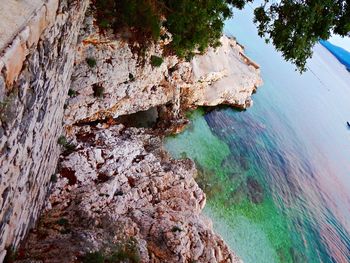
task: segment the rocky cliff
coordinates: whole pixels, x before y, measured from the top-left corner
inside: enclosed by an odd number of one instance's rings
[[[19,243],[36,222],[36,226],[18,251],[19,260],[40,260],[46,262],[71,262],[89,257],[116,257],[137,262],[235,262],[239,261],[222,240],[213,232],[210,221],[200,214],[205,202],[205,195],[194,180],[196,169],[190,160],[174,161],[161,148],[162,130],[128,128],[119,124],[121,116],[151,109],[161,128],[182,118],[182,113],[187,109],[203,105],[226,104],[244,108],[251,105],[251,95],[261,83],[258,66],[243,54],[243,49],[235,40],[225,37],[221,38],[222,46],[216,50],[211,49],[204,55],[197,55],[189,63],[172,56],[165,57],[159,68],[150,62],[152,56],[161,56],[165,41],[151,46],[142,55],[134,51],[137,46],[129,45],[125,38],[101,33],[94,25],[94,20],[90,11],[86,12],[88,1],[51,0],[36,2],[36,6],[9,46],[3,49],[0,58],[0,93],[1,97],[0,120],[1,165],[0,188],[0,263],[10,248],[17,248]],[[38,223],[36,218],[45,203],[45,208]],[[47,193],[52,184],[52,191],[46,203]],[[60,151],[63,151],[55,169]],[[57,138],[64,132],[67,138],[63,137]]]
[[[35,222],[46,198],[51,176],[55,172],[56,164],[60,151],[57,139],[62,132],[63,107],[70,84],[77,38],[87,5],[87,1],[65,1],[51,0],[47,1],[22,2],[14,1],[1,1],[0,6],[2,20],[5,5],[12,10],[29,8],[23,4],[28,4],[32,6],[31,13],[27,13],[28,17],[19,19],[25,22],[22,27],[11,25],[4,29],[8,31],[19,30],[19,32],[13,32],[15,36],[6,49],[0,47],[0,161],[0,263],[6,254],[5,249],[18,244]],[[20,11],[16,16],[22,16],[25,12]]]
[[[90,251],[98,251],[105,257],[113,254],[128,262],[239,262],[238,258],[229,250],[220,237],[213,233],[210,221],[200,215],[205,203],[205,195],[194,180],[196,173],[194,163],[190,160],[172,160],[162,148],[162,143],[159,137],[153,134],[151,130],[127,128],[121,125],[111,126],[99,125],[96,127],[86,126],[75,128],[72,143],[77,146],[75,152],[61,155],[58,180],[50,197],[48,209],[43,215],[36,230],[30,234],[27,242],[20,252],[22,260],[28,257],[47,262],[73,262],[77,259],[87,260]]]
[[[174,115],[178,114],[181,109],[186,109],[197,106],[225,104],[244,108],[251,105],[251,95],[257,87],[261,85],[261,80],[258,66],[243,54],[243,48],[233,39],[222,37],[222,46],[215,50],[210,48],[205,55],[197,55],[189,62],[181,61],[175,56],[167,56],[159,67],[153,66],[150,62],[152,56],[162,56],[162,51],[167,42],[161,42],[157,45],[149,46],[147,52],[141,55],[133,51],[136,47],[127,44],[125,39],[121,38],[115,39],[99,33],[98,28],[94,26],[93,17],[88,15],[81,30],[80,43],[77,48],[77,56],[71,85],[72,95],[68,100],[65,113],[65,124],[69,125],[80,122],[89,122],[110,117],[115,118],[122,115],[133,113],[153,107],[163,105],[170,104]],[[100,90],[101,94],[96,97],[96,90]]]

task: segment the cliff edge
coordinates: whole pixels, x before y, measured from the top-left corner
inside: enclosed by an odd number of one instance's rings
[[[220,47],[195,56],[191,61],[185,61],[175,56],[165,56],[158,66],[151,62],[154,57],[161,57],[167,42],[163,41],[150,45],[145,53],[135,52],[137,45],[128,43],[127,39],[100,32],[88,7],[89,0],[49,0],[36,2],[21,21],[4,39],[0,59],[0,168],[0,262],[13,256],[12,251],[17,251],[17,262],[87,262],[92,258],[108,261],[129,262],[234,262],[241,261],[213,231],[210,220],[200,215],[205,203],[205,195],[195,182],[196,168],[192,160],[172,160],[162,148],[162,138],[170,126],[177,127],[186,122],[183,115],[187,110],[200,106],[212,106],[223,104],[244,108],[252,105],[251,95],[261,83],[259,67],[245,55],[242,47],[233,39],[223,36]],[[153,128],[137,128],[124,119],[132,114],[146,111],[146,116],[154,119]]]
[[[67,101],[64,120],[66,125],[70,125],[81,122],[91,122],[99,119],[114,118],[163,105],[169,105],[174,119],[183,111],[198,106],[212,106],[224,104],[242,108],[248,107],[252,104],[251,95],[262,83],[259,67],[245,55],[242,47],[233,39],[223,36],[221,40],[222,45],[216,49],[211,48],[203,55],[198,54],[191,61],[187,62],[175,56],[165,56],[161,65],[154,66],[151,62],[153,56],[161,57],[164,49],[169,43],[161,41],[157,44],[152,44],[147,47],[147,51],[141,54],[133,50],[140,49],[138,44],[128,44],[127,40],[99,32],[99,28],[95,26],[93,16],[87,15],[80,33],[80,43],[77,48],[77,53],[71,86],[72,95]]]

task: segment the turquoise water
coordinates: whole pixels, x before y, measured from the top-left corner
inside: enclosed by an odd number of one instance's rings
[[[247,8],[242,12],[236,12],[234,19],[226,24],[226,34],[234,35],[240,43],[246,47],[246,53],[261,65],[264,84],[254,96],[254,106],[246,111],[238,111],[228,108],[200,109],[190,113],[191,124],[182,134],[166,138],[166,148],[176,158],[190,157],[196,162],[199,172],[196,179],[207,195],[207,205],[204,212],[213,220],[215,229],[238,255],[247,263],[267,262],[350,262],[350,130],[345,123],[350,120],[350,74],[338,60],[321,45],[316,46],[314,56],[308,63],[309,71],[302,75],[295,71],[294,66],[284,61],[271,45],[266,44],[258,36],[252,21],[251,9]]]

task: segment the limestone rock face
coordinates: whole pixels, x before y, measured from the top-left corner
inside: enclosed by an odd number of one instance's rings
[[[80,37],[81,43],[78,47],[75,70],[72,76],[72,83],[71,88],[75,94],[68,100],[65,115],[65,120],[66,124],[71,124],[83,121],[87,122],[108,117],[114,117],[146,110],[152,107],[165,104],[169,101],[174,100],[175,92],[174,86],[170,86],[169,78],[171,77],[170,71],[178,62],[177,56],[171,56],[164,58],[164,62],[158,67],[152,66],[150,62],[152,55],[161,56],[161,49],[159,45],[151,45],[146,54],[142,57],[132,50],[126,42],[121,40],[112,40],[98,33],[97,29],[93,26],[91,17],[87,16],[85,20],[85,27],[82,28]],[[96,89],[100,90],[102,94],[96,95]],[[90,60],[90,64],[86,62]]]
[[[37,229],[30,234],[23,250],[23,259],[34,258],[51,262],[72,262],[91,251],[102,251],[107,254],[117,247],[121,247],[123,243],[132,240],[135,247],[134,253],[127,256],[138,256],[142,262],[240,262],[240,260],[231,252],[221,238],[213,233],[210,221],[202,217],[200,213],[205,204],[205,195],[194,180],[196,170],[191,160],[173,160],[161,149],[161,138],[151,134],[149,130],[130,128],[126,129],[121,125],[109,127],[92,127],[86,126],[76,129],[74,143],[76,147],[75,151],[61,157],[58,179],[49,200],[49,204],[40,221]]]
[[[200,106],[214,106],[222,104],[231,105],[244,108],[248,107],[252,105],[251,95],[262,83],[259,66],[245,56],[243,48],[233,39],[223,36],[221,39],[221,46],[216,49],[211,48],[203,55],[195,56],[191,62],[193,85],[190,86],[183,92],[189,104]]]
[[[55,170],[60,151],[57,139],[62,133],[63,106],[68,89],[74,60],[75,48],[80,27],[88,4],[87,0],[75,1],[59,0],[37,1],[14,1],[0,1],[0,9],[4,12],[16,10],[23,16],[14,28],[8,27],[6,38],[1,40],[0,69],[0,262],[2,262],[8,248],[18,244],[35,222],[47,196],[51,176]],[[7,42],[12,43],[6,48],[2,48]],[[3,11],[1,5],[9,5]],[[5,21],[1,21],[0,26],[4,25]],[[14,40],[9,41],[14,34]],[[28,11],[22,13],[24,9]]]
[[[226,104],[244,108],[251,105],[251,95],[262,82],[258,66],[243,54],[243,48],[234,40],[224,36],[221,40],[222,46],[216,49],[209,49],[205,55],[196,55],[191,62],[186,62],[174,56],[166,57],[160,67],[151,66],[150,59],[152,55],[162,56],[162,51],[166,43],[161,42],[157,45],[152,45],[142,56],[138,53],[133,51],[139,47],[129,45],[121,40],[114,40],[98,33],[98,29],[94,27],[92,17],[87,15],[80,37],[81,43],[78,48],[78,55],[76,59],[71,88],[74,94],[67,102],[65,114],[65,123],[69,125],[79,122],[86,122],[133,113],[168,103],[172,105],[175,116],[182,109],[198,106]],[[96,97],[96,88],[103,91],[101,95]]]

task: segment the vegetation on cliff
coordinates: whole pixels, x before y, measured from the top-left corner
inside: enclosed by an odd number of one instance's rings
[[[111,29],[115,32],[121,32],[125,27],[129,29],[136,41],[141,42],[155,41],[172,37],[172,41],[169,46],[167,52],[176,54],[181,57],[191,57],[195,51],[204,52],[209,45],[215,47],[220,44],[219,39],[222,33],[224,21],[233,15],[231,7],[240,9],[253,0],[176,0],[93,0],[98,24],[102,29]],[[262,5],[255,9],[255,20],[261,37],[265,37],[267,41],[271,40],[277,50],[281,51],[286,60],[294,62],[300,71],[305,70],[305,62],[312,54],[312,47],[321,39],[328,39],[332,32],[344,36],[350,31],[350,8],[348,0],[286,0],[278,1],[266,0]]]

